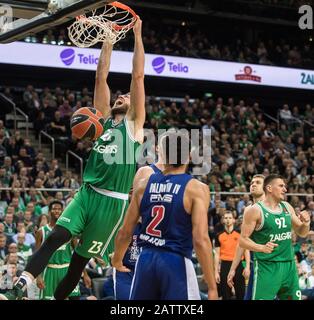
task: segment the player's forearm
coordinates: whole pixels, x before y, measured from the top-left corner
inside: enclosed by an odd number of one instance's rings
[[[209,242],[210,241],[203,240],[205,241],[194,241],[194,247],[197,257],[198,261],[200,264],[203,272],[204,278],[207,284],[209,289],[216,290],[216,282],[214,274],[214,260],[213,255],[211,251],[211,246]],[[210,248],[210,253],[209,251]]]
[[[144,76],[144,72],[145,56],[143,44],[141,37],[141,35],[135,34],[135,43],[133,59],[133,64],[131,86],[130,90],[131,94],[131,106],[129,112],[131,119],[136,121],[135,125],[136,125],[135,129],[143,127],[145,120],[145,114],[146,116],[145,107],[145,97]]]
[[[219,272],[220,260],[220,255],[216,252],[215,251],[214,260],[214,270],[215,272]]]
[[[307,237],[308,234],[310,230],[310,223],[306,224],[303,224],[297,227],[294,227],[294,231],[295,231],[297,235],[304,238]]]
[[[241,236],[240,239],[239,246],[244,249],[246,249],[250,251],[257,252],[263,252],[263,247],[265,246],[256,243],[252,240],[250,238]]]
[[[145,53],[142,39],[141,35],[135,35],[134,53],[133,58],[133,60],[132,79],[136,79],[138,78],[143,79],[144,77],[145,56]]]
[[[244,251],[244,249],[239,246],[241,245],[238,245],[236,251],[235,256],[232,263],[230,270],[236,270],[242,258]]]
[[[244,254],[246,265],[249,266],[251,261],[250,252],[249,250],[244,250]]]
[[[103,44],[103,45],[98,64],[96,74],[95,84],[94,97],[94,105],[96,109],[97,109],[102,113],[104,117],[107,117],[110,110],[110,91],[109,87],[107,83],[107,78],[109,73],[111,56],[112,52],[112,44],[107,42]]]
[[[96,76],[96,80],[100,80],[102,81],[107,79],[109,73],[110,65],[112,50],[113,47],[111,43],[107,42],[104,42],[99,59],[97,67]]]
[[[118,233],[115,239],[115,246],[114,253],[116,262],[117,261],[122,261],[125,254],[130,243],[132,239],[132,234],[130,233],[125,232],[122,228]]]

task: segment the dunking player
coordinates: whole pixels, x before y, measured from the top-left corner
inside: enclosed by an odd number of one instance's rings
[[[265,196],[263,188],[264,181],[265,177],[262,175],[258,174],[254,175],[250,184],[250,193],[253,200],[253,204],[263,200]],[[230,288],[234,287],[233,279],[236,273],[237,268],[241,261],[245,250],[238,245],[237,248],[236,253],[229,272],[227,278],[227,282]],[[244,299],[247,300],[251,300],[252,295],[253,281],[254,264],[253,263],[253,255],[251,251],[251,256],[250,265],[245,267],[243,274],[244,278],[249,280],[246,292]],[[245,208],[244,213],[251,207],[251,205]]]
[[[37,286],[41,289],[40,294],[40,299],[45,300],[52,300],[55,290],[60,282],[66,274],[71,260],[72,252],[71,241],[61,246],[57,250],[51,257],[45,270],[42,275],[37,276]],[[48,236],[52,231],[55,226],[57,221],[62,213],[63,209],[63,204],[59,201],[52,201],[49,205],[49,212],[50,220],[48,224],[39,229],[36,234],[36,249],[39,249],[42,244]],[[80,297],[80,292],[78,284],[69,296],[69,299],[76,299]]]
[[[72,291],[78,282],[85,266],[91,257],[100,256],[108,262],[108,254],[113,251],[113,239],[123,219],[127,206],[128,195],[136,170],[135,151],[143,139],[143,127],[145,118],[144,65],[144,50],[141,33],[142,23],[139,17],[133,29],[135,41],[132,77],[130,89],[130,94],[120,95],[110,110],[110,91],[107,84],[112,48],[112,44],[106,42],[103,46],[97,70],[94,103],[95,107],[101,111],[106,120],[104,126],[104,133],[95,143],[84,172],[83,184],[80,190],[59,219],[56,226],[42,246],[33,256],[12,291],[6,293],[1,299],[15,299],[21,297],[26,285],[32,282],[44,269],[53,253],[62,245],[70,240],[74,236],[81,234],[81,240],[73,255],[67,274],[56,290],[54,299],[65,299]]]
[[[189,146],[188,136],[173,132],[165,136],[161,141],[163,157],[165,161],[165,170],[161,173],[152,174],[149,178],[144,179],[135,187],[133,197],[123,225],[118,234],[115,241],[115,252],[111,262],[118,271],[129,271],[122,263],[122,259],[130,241],[135,225],[141,215],[142,225],[140,236],[143,248],[138,260],[132,285],[130,298],[134,300],[167,300],[172,299],[177,300],[200,299],[197,281],[191,258],[193,245],[202,268],[208,287],[208,299],[218,299],[214,274],[212,248],[207,229],[207,212],[209,205],[209,191],[207,186],[185,173],[189,159],[189,152],[180,149]],[[170,141],[172,147],[176,152],[177,158],[173,164],[173,159],[170,155]],[[177,141],[177,150],[173,145],[172,141]]]
[[[307,211],[303,211],[297,216],[293,208],[289,203],[284,201],[286,191],[286,186],[282,176],[271,174],[265,178],[264,183],[265,200],[257,202],[245,212],[241,230],[240,245],[243,248],[254,251],[254,279],[252,300],[273,300],[276,296],[282,300],[301,300],[301,291],[299,290],[298,277],[292,244],[291,235],[292,228],[300,237],[306,237],[310,228],[310,217]]]

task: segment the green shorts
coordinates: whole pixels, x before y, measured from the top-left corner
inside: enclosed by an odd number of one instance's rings
[[[42,290],[40,290],[40,299],[43,300],[51,300],[58,285],[62,280],[65,276],[68,270],[68,267],[62,268],[53,268],[48,266],[45,270],[43,274],[43,279],[45,284],[45,288]],[[80,292],[79,286],[78,284],[69,296],[70,297],[77,297],[81,295]]]
[[[128,205],[128,201],[119,199],[101,194],[95,191],[89,186],[84,184],[76,194],[74,198],[64,211],[58,220],[57,224],[69,230],[73,236],[80,236],[80,241],[75,250],[78,254],[86,258],[90,258],[96,256],[101,257],[107,263],[109,263],[109,254],[113,252],[114,248],[114,239],[118,230],[121,225]]]
[[[274,261],[260,261],[254,260],[254,274],[253,289],[252,300],[273,300],[278,297],[281,300],[301,300],[301,292],[299,288],[299,283],[296,265],[295,261],[278,262]]]

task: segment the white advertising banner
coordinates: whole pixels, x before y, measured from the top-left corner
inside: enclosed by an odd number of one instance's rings
[[[308,70],[239,63],[179,57],[162,55],[146,54],[145,69],[145,74],[151,76],[214,81],[278,87],[294,88],[314,90],[314,70]],[[96,71],[100,49],[90,49],[52,45],[38,44],[33,44],[22,42],[16,42],[9,44],[0,44],[0,64],[9,64],[72,69]],[[131,73],[133,52],[113,51],[110,71],[120,73]]]

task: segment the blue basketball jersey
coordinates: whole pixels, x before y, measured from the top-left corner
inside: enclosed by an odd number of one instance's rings
[[[160,173],[151,174],[140,205],[140,209],[142,220],[142,226],[139,238],[144,249],[148,247],[164,249],[173,252],[177,253],[191,259],[192,253],[192,228],[191,215],[185,211],[183,199],[185,190],[187,184],[193,177],[187,174],[169,175],[164,175]]]
[[[162,173],[162,171],[154,164],[153,164],[149,166],[153,169],[154,173]]]

